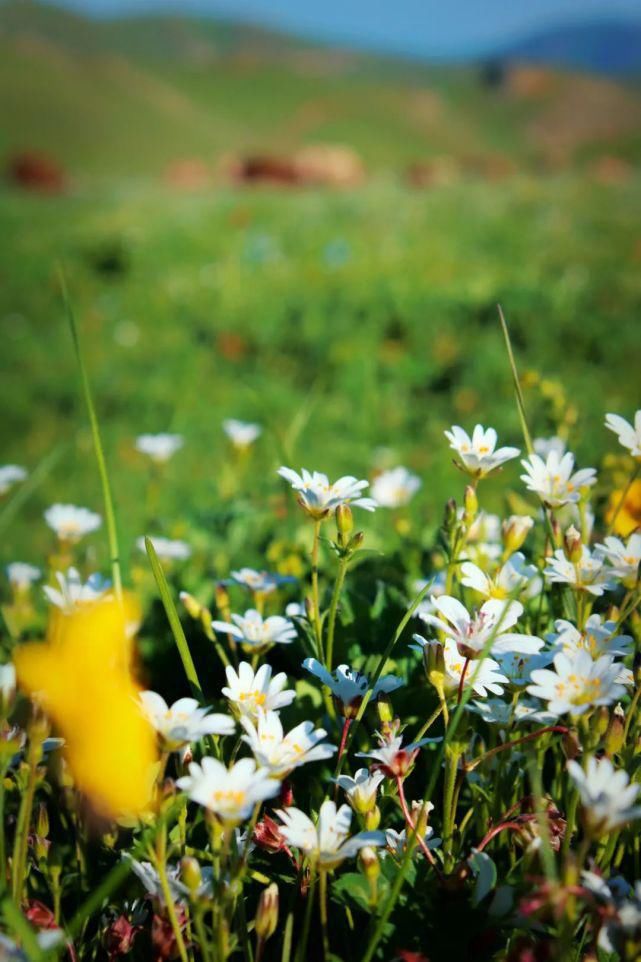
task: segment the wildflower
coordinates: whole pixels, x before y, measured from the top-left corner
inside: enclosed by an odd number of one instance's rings
[[[211,811],[223,824],[236,825],[249,818],[255,806],[259,803],[277,794],[279,790],[279,782],[270,777],[269,771],[258,767],[253,759],[244,758],[238,761],[228,769],[222,762],[210,757],[204,757],[200,765],[193,762],[189,765],[189,774],[177,780],[177,786],[186,792],[189,798]]]
[[[148,861],[139,861],[135,859],[127,852],[123,852],[122,856],[131,866],[132,871],[140,881],[148,895],[157,900],[160,904],[164,904],[164,895],[159,875],[155,867]],[[175,901],[181,901],[188,893],[188,888],[179,881],[180,869],[177,865],[167,865],[167,878],[171,894]]]
[[[499,696],[503,693],[502,685],[508,683],[508,679],[500,670],[500,665],[490,657],[485,657],[468,668],[465,674],[463,682],[464,688],[471,687],[473,691],[481,697],[486,697],[488,691]],[[448,638],[445,642],[443,648],[446,688],[458,690],[465,665],[465,659],[461,655],[455,642]]]
[[[275,711],[291,703],[296,697],[295,691],[282,691],[287,683],[287,676],[283,673],[279,673],[272,678],[272,667],[264,663],[255,673],[249,662],[241,662],[237,672],[230,666],[225,667],[228,686],[223,688],[222,692],[242,714],[257,718],[258,710]]]
[[[321,806],[316,825],[302,810],[292,807],[276,812],[283,823],[281,832],[288,844],[298,849],[323,871],[333,870],[346,859],[354,857],[360,849],[366,846],[381,846],[385,844],[385,837],[382,832],[374,831],[360,832],[349,838],[352,815],[350,807],[345,804],[337,808],[333,801],[325,800]]]
[[[529,532],[534,525],[534,521],[532,517],[525,515],[511,515],[501,524],[504,545],[506,553],[511,554],[518,551],[523,544]]]
[[[341,775],[334,780],[345,792],[350,805],[358,814],[366,814],[375,808],[378,789],[385,778],[385,774],[379,768],[371,773],[367,768],[359,768],[353,778],[347,775]]]
[[[570,584],[576,591],[584,591],[598,597],[613,586],[612,577],[612,569],[608,570],[604,563],[603,558],[596,553],[592,554],[587,546],[582,545],[579,550],[579,558],[574,562],[568,559],[563,549],[557,549],[548,561],[544,574],[549,583]]]
[[[399,467],[379,473],[373,481],[371,491],[374,499],[379,506],[390,508],[397,508],[408,504],[421,485],[421,480],[414,474],[409,471],[404,467]]]
[[[568,771],[579,792],[584,812],[584,817],[587,830],[592,837],[599,837],[641,816],[641,806],[633,806],[641,787],[635,784],[630,784],[630,778],[624,770],[616,770],[609,759],[605,757],[599,760],[593,756],[588,758],[585,771],[577,761],[569,761],[567,765]]]
[[[425,739],[403,746],[403,736],[397,736],[387,740],[378,734],[379,747],[369,752],[357,752],[355,757],[370,758],[375,761],[375,769],[382,771],[385,776],[391,778],[403,778],[411,768],[421,747],[433,741],[432,739]]]
[[[306,619],[308,618],[306,605],[302,602],[291,602],[286,605],[285,612],[286,616],[290,618]]]
[[[262,432],[262,428],[256,424],[235,419],[227,419],[222,422],[223,430],[234,446],[239,449],[246,449],[259,437]]]
[[[231,573],[231,577],[234,582],[247,588],[257,594],[270,594],[282,584],[293,582],[294,578],[271,573],[264,571],[259,572],[249,568],[245,567]]]
[[[333,483],[329,482],[327,475],[319,472],[310,472],[303,468],[301,475],[286,467],[281,467],[278,471],[279,475],[289,482],[298,495],[299,504],[314,520],[321,520],[331,515],[339,504],[350,504],[373,512],[378,504],[371,498],[361,497],[361,492],[368,486],[368,482],[351,476],[343,476]]]
[[[567,445],[563,439],[557,436],[552,436],[547,438],[535,438],[533,441],[533,448],[535,453],[545,460],[551,452],[554,452],[560,459],[566,451]]]
[[[23,467],[16,465],[11,464],[0,466],[0,496],[5,494],[17,483],[23,480],[27,477],[27,472]]]
[[[553,652],[545,650],[532,654],[526,655],[515,652],[507,652],[499,656],[500,669],[507,677],[510,684],[519,687],[527,684],[530,680],[532,671],[548,666],[553,661]]]
[[[282,779],[288,776],[294,769],[306,763],[329,758],[336,752],[336,747],[328,744],[321,744],[328,734],[324,729],[315,729],[312,721],[304,721],[285,735],[277,712],[259,710],[256,725],[247,717],[241,718],[241,724],[247,733],[241,738],[251,749],[258,764],[267,769],[273,777]]]
[[[611,655],[604,655],[593,661],[589,653],[583,649],[571,657],[563,653],[557,653],[554,657],[554,670],[545,668],[532,671],[531,682],[527,689],[528,693],[548,702],[548,710],[559,715],[569,712],[573,715],[580,715],[597,705],[607,705],[620,700],[626,690],[620,682],[620,667]]]
[[[555,623],[555,633],[550,634],[547,639],[552,646],[554,653],[560,651],[571,657],[581,650],[587,651],[594,660],[605,654],[620,657],[627,655],[631,651],[634,640],[629,636],[616,634],[617,628],[616,622],[606,621],[602,624],[600,615],[592,614],[587,620],[582,632],[570,622],[564,619],[557,619]]]
[[[170,752],[177,751],[191,743],[197,741],[207,735],[232,735],[236,726],[234,720],[225,714],[208,714],[209,709],[200,707],[196,699],[186,697],[179,699],[170,708],[160,694],[152,691],[142,691],[139,697],[144,712],[158,735],[162,750]]]
[[[181,435],[168,433],[159,433],[157,434],[143,434],[137,437],[135,441],[135,448],[141,453],[146,454],[155,464],[163,464],[169,461],[172,456],[183,446],[183,439]]]
[[[474,563],[467,561],[461,565],[461,584],[476,591],[485,598],[507,599],[523,592],[527,593],[528,598],[540,592],[542,585],[536,566],[527,564],[524,555],[518,552],[509,557],[492,579],[487,575]]]
[[[641,409],[636,411],[634,418],[634,426],[620,416],[615,414],[606,414],[605,426],[616,434],[621,445],[629,449],[630,453],[635,457],[641,457]]]
[[[58,589],[49,585],[43,586],[43,591],[49,603],[68,615],[80,606],[92,603],[103,597],[110,587],[110,583],[97,573],[90,575],[86,582],[82,582],[80,575],[76,568],[70,567],[66,573],[56,572],[54,576],[58,584]]]
[[[7,565],[6,569],[7,577],[11,586],[15,591],[22,592],[27,592],[31,585],[41,577],[42,573],[39,568],[27,563],[21,562],[14,562]]]
[[[626,588],[634,588],[639,575],[639,565],[641,561],[641,533],[636,532],[631,534],[626,544],[618,538],[612,536],[604,538],[604,543],[596,546],[595,553],[599,552],[612,566],[613,572],[622,582]]]
[[[279,891],[276,883],[272,883],[262,891],[259,898],[255,919],[255,930],[259,946],[263,944],[272,937],[276,930],[278,922],[279,906]]]
[[[360,672],[346,665],[340,665],[331,673],[319,662],[313,658],[306,658],[302,666],[321,681],[324,685],[330,689],[337,706],[346,717],[355,717],[364,697],[370,686],[369,678]],[[404,682],[396,676],[388,675],[378,679],[373,688],[371,696],[373,700],[383,693],[388,694],[402,686]]]
[[[44,515],[46,523],[56,534],[60,541],[72,544],[76,543],[84,536],[98,529],[102,523],[100,515],[85,508],[67,504],[54,504],[46,510]]]
[[[626,537],[635,531],[641,524],[641,479],[636,479],[629,487],[613,491],[610,496],[605,514],[605,521],[616,534]]]
[[[509,460],[518,456],[520,452],[516,447],[503,447],[496,450],[497,434],[493,428],[484,429],[481,425],[476,424],[471,438],[461,427],[455,425],[451,429],[444,432],[450,443],[450,447],[457,453],[460,459],[459,467],[475,477],[482,478]]]
[[[489,644],[489,652],[495,655],[508,651],[515,651],[527,654],[539,651],[543,646],[543,641],[535,636],[520,634],[508,631],[515,624],[523,612],[523,606],[517,601],[501,601],[495,598],[485,602],[480,609],[472,617],[461,602],[450,596],[445,595],[432,601],[442,618],[428,616],[424,620],[454,641],[463,658],[477,658]]]
[[[191,554],[191,548],[186,542],[176,539],[170,539],[158,536],[149,538],[159,559],[167,561],[182,561],[188,559]],[[145,537],[142,536],[136,540],[136,544],[139,550],[146,553]]]
[[[212,626],[215,631],[232,635],[247,653],[263,653],[276,644],[290,644],[296,637],[297,632],[293,623],[286,618],[279,616],[273,616],[263,619],[262,615],[256,609],[248,609],[244,616],[231,614],[232,622],[212,621]]]
[[[386,850],[397,859],[402,859],[406,853],[407,845],[407,832],[405,828],[399,832],[393,829],[385,829]],[[423,833],[422,838],[428,849],[438,848],[441,843],[441,838],[434,838],[434,831],[433,827],[428,825]],[[420,852],[418,845],[415,850],[416,854]]]
[[[553,449],[547,456],[545,461],[537,454],[533,454],[527,459],[520,461],[526,472],[521,478],[528,489],[536,493],[549,508],[557,508],[565,504],[578,502],[581,497],[581,490],[592,486],[596,481],[596,472],[592,467],[573,472],[575,460],[572,452],[567,452],[560,457]]]

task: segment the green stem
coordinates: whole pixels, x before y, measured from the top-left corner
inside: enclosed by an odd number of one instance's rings
[[[156,850],[153,859],[159,878],[160,885],[164,900],[168,918],[172,928],[181,962],[188,962],[188,955],[179,922],[176,915],[174,901],[166,871],[166,859],[167,855],[166,844],[166,825],[163,825],[157,839]]]
[[[22,798],[18,816],[13,852],[12,869],[12,893],[14,901],[19,905],[22,903],[24,879],[26,870],[29,831],[37,778],[37,768],[42,756],[42,739],[38,736],[30,733],[27,761],[29,767],[26,788]]]
[[[302,935],[296,954],[296,962],[307,962],[307,946],[308,942],[314,896],[313,895],[313,886],[315,878],[315,871],[313,867],[310,871],[309,885],[307,891],[307,902],[305,912]]]
[[[459,757],[459,753],[448,747],[445,754],[445,767],[443,793],[443,850],[445,858],[445,871],[451,870],[452,864],[452,851],[454,820],[454,796]]]
[[[338,606],[347,570],[349,559],[347,555],[340,558],[329,610],[326,652],[326,667],[328,671],[332,672],[335,626]]]
[[[444,704],[440,703],[432,713],[413,739],[414,743],[420,741],[433,724],[443,712]]]
[[[320,616],[319,585],[318,574],[320,535],[322,520],[314,520],[314,528],[311,558],[312,603],[313,609],[313,621],[316,637],[318,657],[319,661],[324,661],[323,654],[321,621]]]
[[[327,872],[321,869],[319,873],[319,898],[322,938],[323,954],[324,962],[328,962],[329,958],[328,914],[327,909]]]

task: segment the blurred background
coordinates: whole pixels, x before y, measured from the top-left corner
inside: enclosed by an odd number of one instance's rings
[[[280,463],[361,477],[403,463],[423,477],[423,487],[410,508],[407,530],[439,525],[443,500],[462,487],[441,432],[452,424],[493,423],[505,444],[521,440],[496,305],[502,303],[512,330],[534,434],[565,436],[583,464],[597,466],[615,443],[602,424],[605,410],[630,416],[639,404],[641,273],[641,15],[638,0],[538,0],[537,4],[504,1],[332,0],[319,4],[280,0],[175,1],[75,0],[64,5],[8,0],[0,4],[0,219],[0,296],[2,461],[24,465],[37,479],[2,531],[4,560],[38,560],[51,542],[41,511],[54,500],[101,508],[99,485],[58,283],[63,268],[81,332],[106,443],[126,553],[147,530],[215,545],[212,566],[220,574],[251,560],[279,565],[281,547],[269,532],[286,499],[275,472]],[[160,507],[150,507],[150,471],[132,444],[137,433],[179,431],[186,441],[163,475]],[[220,428],[226,416],[259,422],[264,433],[245,457],[238,457]],[[95,563],[105,564],[102,538],[96,537]],[[501,479],[488,487],[489,505],[501,492]],[[383,517],[372,522],[387,537]]]

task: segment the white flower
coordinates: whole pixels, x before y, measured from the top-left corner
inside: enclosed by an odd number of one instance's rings
[[[600,553],[613,567],[614,572],[621,580],[626,587],[633,588],[639,575],[639,566],[641,562],[641,532],[634,532],[628,539],[627,544],[618,538],[611,536],[605,538],[604,543],[596,546],[595,553]]]
[[[123,852],[122,857],[130,862],[132,870],[141,882],[148,894],[164,904],[164,896],[159,876],[155,867],[149,861],[139,861],[135,859],[127,852]],[[186,886],[179,881],[179,867],[174,865],[167,865],[167,877],[172,897],[177,901],[185,898],[189,891]]]
[[[510,684],[519,687],[527,684],[531,679],[532,671],[546,667],[552,662],[554,652],[544,650],[534,654],[526,655],[515,652],[506,652],[498,657],[500,669],[507,677]]]
[[[144,713],[158,734],[163,750],[171,752],[177,751],[191,743],[197,741],[207,735],[232,735],[236,726],[234,720],[225,714],[208,714],[210,708],[200,708],[196,699],[186,697],[179,699],[170,708],[160,694],[152,691],[142,691],[139,696]]]
[[[6,569],[7,577],[12,587],[20,591],[25,591],[36,581],[41,577],[42,573],[40,569],[30,564],[21,562],[14,562],[7,565]]]
[[[166,463],[183,445],[183,439],[181,435],[168,433],[160,433],[156,434],[143,434],[137,437],[135,441],[135,448],[140,452],[150,457],[152,461],[158,464]]]
[[[592,554],[587,546],[583,545],[580,559],[575,563],[569,560],[562,549],[557,549],[548,561],[544,574],[549,583],[570,584],[575,590],[585,591],[595,596],[600,596],[613,586],[612,569],[605,566],[603,558],[597,554]]]
[[[360,849],[366,846],[380,846],[386,844],[383,832],[373,831],[360,832],[350,838],[349,834],[352,816],[352,811],[346,803],[337,809],[333,801],[325,799],[320,809],[317,824],[313,823],[309,817],[299,809],[291,807],[277,812],[283,824],[280,830],[287,843],[297,848],[315,864],[323,870],[328,871],[333,869],[346,859],[354,857]]]
[[[287,617],[292,618],[307,619],[307,609],[305,603],[301,602],[289,602],[284,610]]]
[[[388,508],[395,508],[407,505],[421,485],[421,480],[414,474],[404,467],[400,466],[393,469],[385,471],[376,476],[372,483],[371,492],[374,499],[378,505]]]
[[[257,594],[268,594],[272,592],[282,584],[291,582],[296,579],[288,576],[284,576],[264,571],[259,572],[250,568],[245,567],[231,573],[231,577],[234,582],[247,588]]]
[[[102,597],[110,587],[110,582],[97,573],[90,575],[86,582],[82,582],[80,575],[76,568],[70,567],[66,573],[56,572],[55,576],[59,589],[47,585],[43,587],[43,591],[49,603],[59,608],[66,614],[73,612],[78,606],[93,602]]]
[[[500,670],[500,665],[489,656],[468,665],[463,684],[464,689],[470,686],[474,692],[481,697],[486,697],[489,691],[498,696],[503,693],[503,685],[508,683],[508,679]],[[445,682],[446,688],[458,690],[464,666],[465,660],[461,655],[453,639],[446,638],[443,648],[444,664],[446,675]],[[419,640],[419,636],[414,635],[415,640]]]
[[[363,814],[370,812],[376,804],[376,799],[379,786],[385,780],[385,775],[380,769],[370,773],[367,768],[359,768],[353,778],[347,775],[341,775],[334,780],[346,793],[349,803],[356,812]]]
[[[509,629],[514,626],[523,612],[523,607],[518,601],[505,601],[494,599],[485,602],[477,613],[471,615],[459,600],[447,595],[432,600],[436,608],[445,620],[434,616],[426,616],[425,621],[443,633],[454,641],[463,658],[477,658],[489,643],[489,652],[495,655],[508,651],[515,651],[527,654],[538,652],[543,646],[543,641],[535,636],[510,632]]]
[[[240,662],[237,673],[232,666],[226,666],[226,675],[228,686],[223,688],[222,692],[237,708],[241,714],[256,717],[259,709],[275,711],[291,703],[296,697],[295,690],[283,691],[288,677],[283,673],[279,673],[272,678],[272,667],[266,664],[261,665],[255,674],[249,662]]]
[[[223,429],[225,433],[235,447],[241,449],[248,448],[259,436],[262,432],[262,428],[257,424],[234,419],[227,419],[222,422]]]
[[[626,771],[615,769],[607,757],[598,760],[593,756],[588,758],[585,772],[577,761],[569,761],[567,765],[568,771],[579,792],[588,830],[594,836],[604,835],[634,819],[641,817],[641,806],[632,806],[640,790],[640,785],[632,784]]]
[[[85,508],[67,504],[54,504],[45,511],[45,521],[61,541],[76,543],[84,536],[98,529],[102,522],[100,515]]]
[[[565,453],[567,446],[566,442],[561,438],[557,436],[553,436],[546,438],[535,438],[533,442],[533,448],[535,453],[545,460],[551,452],[555,452],[559,458]]]
[[[526,471],[521,477],[528,489],[536,493],[547,506],[554,508],[580,500],[582,488],[586,488],[596,483],[596,470],[591,468],[582,469],[573,473],[575,460],[572,452],[567,452],[560,457],[556,451],[552,450],[544,461],[537,453],[520,462]]]
[[[586,650],[594,660],[605,654],[622,657],[628,654],[633,646],[633,640],[631,636],[616,634],[617,628],[616,621],[607,621],[602,624],[600,615],[592,614],[587,620],[584,630],[580,631],[569,621],[559,618],[555,623],[556,634],[549,635],[547,639],[551,644],[554,653],[561,651],[570,658],[580,650]]]
[[[279,475],[289,482],[298,495],[299,502],[305,511],[316,520],[322,519],[333,513],[340,504],[348,504],[363,508],[369,511],[374,511],[377,505],[373,499],[361,497],[362,490],[368,486],[368,482],[351,476],[343,476],[333,483],[329,482],[327,475],[319,472],[310,472],[303,468],[301,475],[286,467],[281,467],[278,471]]]
[[[9,464],[0,467],[0,495],[6,494],[11,488],[15,484],[25,479],[28,473],[23,467],[17,465]]]
[[[625,689],[619,680],[621,666],[615,662],[613,657],[604,654],[594,662],[587,650],[580,650],[572,658],[561,652],[554,656],[554,669],[539,669],[532,672],[532,684],[527,687],[528,693],[548,702],[548,710],[558,715],[568,712],[574,715],[580,715],[594,706],[610,704],[621,699],[625,693]]]
[[[5,706],[13,699],[16,688],[16,673],[14,664],[10,662],[0,666],[0,699]]]
[[[516,705],[494,698],[483,701],[467,702],[466,709],[478,715],[488,724],[496,724],[506,728],[513,722],[534,722],[545,725],[554,723],[557,718],[555,714],[543,711],[533,701],[520,697]]]
[[[346,665],[340,665],[331,673],[319,662],[313,658],[306,658],[303,663],[303,667],[321,681],[324,685],[330,689],[334,698],[342,708],[344,712],[350,715],[355,715],[370,685],[369,678],[360,672]],[[372,691],[372,699],[383,693],[389,693],[402,686],[404,682],[396,676],[388,675],[378,679]]]
[[[149,538],[157,555],[160,560],[170,561],[174,560],[181,561],[188,559],[191,554],[191,548],[187,543],[181,540],[157,536]],[[136,544],[139,550],[146,553],[145,537],[142,536],[136,540]]]
[[[321,744],[328,734],[324,729],[314,729],[314,724],[310,721],[304,721],[285,735],[278,713],[271,711],[265,712],[260,710],[256,726],[248,717],[241,717],[241,723],[246,733],[242,738],[250,747],[258,764],[267,769],[273,777],[280,779],[287,777],[292,770],[306,763],[330,758],[337,750],[335,746],[326,743]]]
[[[634,419],[634,426],[620,416],[612,413],[606,415],[605,425],[617,435],[620,444],[629,449],[631,454],[636,457],[641,457],[641,409],[636,411]]]
[[[189,775],[178,779],[176,783],[178,787],[186,792],[190,799],[203,806],[216,815],[221,822],[232,825],[240,823],[250,817],[255,805],[278,794],[280,786],[278,781],[270,777],[270,773],[265,769],[257,768],[254,759],[245,758],[238,761],[228,769],[222,762],[210,757],[204,757],[200,765],[192,762],[189,767]]]
[[[444,432],[450,443],[450,447],[458,454],[464,470],[476,477],[483,477],[509,460],[518,456],[520,452],[516,447],[505,447],[496,449],[497,433],[493,428],[484,429],[481,425],[476,424],[471,438],[460,426],[455,426]]]
[[[386,848],[388,852],[398,859],[402,859],[405,854],[407,846],[407,832],[405,828],[399,832],[393,829],[385,829]],[[424,834],[423,839],[428,849],[433,849],[439,847],[442,839],[433,837],[434,831],[432,827],[428,825]],[[415,849],[415,855],[420,852],[418,845]]]
[[[534,519],[527,515],[516,515],[512,514],[503,521],[501,527],[506,551],[513,552],[517,551],[523,544],[529,532],[534,525]]]
[[[532,597],[540,592],[542,585],[536,566],[527,564],[523,554],[518,552],[510,556],[494,576],[490,577],[482,571],[480,567],[469,561],[465,562],[461,565],[461,583],[465,586],[473,589],[486,598],[495,598],[499,599],[514,598],[518,593],[526,592],[526,597]]]
[[[245,651],[255,653],[263,653],[275,644],[289,644],[295,639],[297,633],[294,624],[289,620],[280,616],[271,616],[264,619],[256,609],[248,609],[244,616],[231,614],[233,624],[220,621],[212,621],[212,628],[219,632],[232,635],[243,647]]]
[[[480,565],[498,561],[502,554],[501,536],[502,532],[502,522],[498,515],[488,513],[480,510],[469,527],[465,544],[460,557],[469,559]],[[464,509],[460,508],[458,516],[461,521],[464,515]]]
[[[378,734],[379,747],[369,752],[356,752],[356,757],[373,759],[376,764],[376,769],[380,769],[388,778],[395,778],[404,777],[412,766],[420,748],[434,740],[428,738],[403,746],[403,735],[388,739]]]

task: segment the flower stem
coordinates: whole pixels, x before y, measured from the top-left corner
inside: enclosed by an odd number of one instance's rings
[[[315,878],[315,872],[313,868],[310,872],[310,877],[307,892],[307,900],[303,925],[303,929],[296,956],[296,962],[306,962],[307,958],[307,946],[309,935],[313,902],[313,886]]]
[[[153,859],[158,874],[160,885],[164,900],[168,918],[173,932],[181,962],[188,962],[188,955],[180,926],[175,909],[174,900],[169,883],[166,868],[167,847],[166,824],[163,823],[158,835]]]
[[[321,524],[321,520],[314,520],[314,531],[311,558],[312,601],[313,613],[313,620],[316,637],[318,658],[322,662],[324,662],[320,613],[319,588],[318,578],[319,572],[318,566],[319,560],[319,551]]]
[[[42,738],[33,725],[29,734],[29,747],[27,756],[28,772],[26,789],[23,794],[19,811],[14,844],[12,866],[12,893],[15,904],[21,905],[27,858],[29,830],[37,778],[37,768],[42,756]]]
[[[349,557],[345,555],[340,558],[329,610],[326,652],[326,667],[329,672],[332,672],[332,667],[334,643],[335,627],[338,606],[346,574]]]
[[[462,697],[464,686],[465,679],[469,665],[470,659],[469,657],[465,659],[461,673],[458,689],[457,696],[457,704],[460,704]]]
[[[404,817],[408,827],[412,831],[416,832],[416,840],[430,864],[438,871],[435,859],[432,853],[429,849],[425,841],[421,836],[419,831],[417,831],[410,813],[408,807],[404,792],[403,780],[400,774],[397,778],[397,785],[399,800]]]
[[[319,873],[319,900],[322,936],[323,954],[324,962],[328,962],[329,958],[328,914],[327,911],[327,872],[321,869]]]

